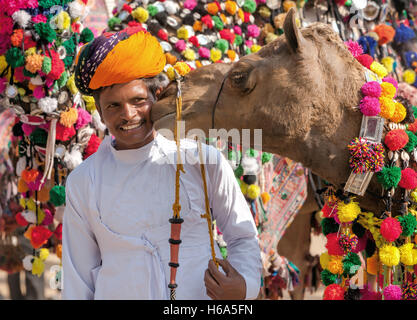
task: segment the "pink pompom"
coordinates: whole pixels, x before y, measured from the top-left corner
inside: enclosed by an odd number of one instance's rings
[[[325,246],[327,249],[329,254],[332,255],[337,255],[339,256],[344,255],[344,251],[339,242],[339,238],[337,235],[337,233],[331,233],[326,236],[327,240],[327,242]]]
[[[186,48],[186,42],[183,40],[179,40],[175,43],[175,47],[178,52],[181,52],[185,50]]]
[[[195,0],[186,0],[183,5],[185,9],[193,10],[197,5],[197,1]]]
[[[388,82],[392,84],[397,90],[398,88],[398,83],[394,78],[390,76],[387,76],[383,78],[382,81],[384,82]]]
[[[45,94],[43,86],[36,86],[34,90],[33,91],[33,96],[37,99],[39,100],[40,99],[46,96],[45,95]]]
[[[77,120],[75,124],[75,129],[77,130],[83,127],[87,124],[91,122],[92,118],[89,112],[83,109],[84,108],[79,108],[77,109],[78,115]]]
[[[372,81],[364,84],[361,89],[362,94],[366,96],[370,96],[372,97],[379,98],[381,94],[381,85],[376,81]]]
[[[406,168],[401,171],[401,179],[399,183],[399,186],[402,188],[410,190],[415,189],[417,186],[417,172],[410,168]]]
[[[360,101],[360,105],[359,107],[362,113],[366,116],[377,116],[380,112],[381,111],[380,107],[380,103],[378,98],[371,96],[366,96]]]
[[[323,296],[323,300],[344,300],[344,290],[340,285],[336,284],[331,284],[325,288]]]
[[[394,151],[398,150],[402,148],[408,143],[409,139],[408,135],[407,134],[404,130],[400,129],[395,129],[388,132],[385,137],[384,140],[385,145],[392,151]]]
[[[402,232],[402,228],[400,223],[397,219],[389,217],[383,220],[380,227],[380,232],[383,238],[390,242],[395,241],[400,236]]]
[[[247,34],[249,37],[253,37],[255,38],[259,37],[260,33],[260,28],[258,26],[253,24],[254,25],[249,25],[247,28]]]
[[[350,40],[348,41],[346,41],[345,44],[350,52],[356,59],[359,55],[363,54],[363,49],[361,45],[354,41]]]
[[[33,17],[32,16],[32,21],[35,23],[39,23],[41,22],[46,23],[47,21],[47,17],[41,14],[39,14],[37,15]]]
[[[401,300],[402,298],[402,290],[400,286],[396,285],[387,285],[389,286],[385,287],[383,292],[384,296],[384,300]]]
[[[247,40],[246,39],[245,44],[248,48],[251,48],[253,44],[253,41],[249,40]]]
[[[36,129],[36,126],[27,124],[25,123],[22,124],[22,129],[25,135],[28,136]]]
[[[234,32],[238,35],[242,35],[242,31],[240,27],[236,25],[236,26],[233,27]]]
[[[27,183],[28,188],[32,191],[37,191],[44,185],[45,181],[41,184],[42,176],[44,175],[40,174],[39,174],[35,180],[35,181]]]
[[[198,52],[199,56],[202,58],[206,58],[206,59],[210,58],[210,51],[209,49],[204,47],[200,47],[199,51]]]
[[[371,291],[368,284],[365,284],[363,289],[360,289],[361,295],[361,300],[382,300],[382,294],[379,292]]]

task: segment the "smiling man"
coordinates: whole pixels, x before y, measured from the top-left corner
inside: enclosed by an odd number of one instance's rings
[[[176,158],[176,144],[156,132],[150,119],[150,110],[166,84],[166,77],[161,74],[165,64],[165,57],[158,41],[148,33],[137,28],[128,28],[114,34],[104,34],[82,48],[78,58],[75,77],[77,86],[83,94],[94,96],[100,116],[112,135],[105,138],[96,153],[71,172],[66,183],[66,205],[63,227],[63,299],[169,299],[170,224],[169,220],[172,216],[172,205],[175,199],[175,174],[176,164],[165,160]],[[211,258],[210,242],[206,220],[200,217],[205,210],[202,179],[198,162],[184,163],[185,174],[181,174],[180,189],[181,216],[184,220],[182,227],[176,295],[177,299],[252,299],[257,297],[260,288],[261,268],[260,252],[255,225],[251,214],[230,166],[221,154],[215,148],[204,145],[204,159],[217,159],[216,163],[206,165],[209,198],[213,215],[228,244],[228,260],[218,260],[223,271],[217,270]],[[184,152],[198,158],[196,142],[184,140],[181,144]],[[216,256],[221,257],[220,250],[216,247]]]

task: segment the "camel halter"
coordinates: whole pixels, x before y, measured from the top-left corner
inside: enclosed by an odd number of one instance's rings
[[[174,137],[177,147],[177,163],[176,170],[175,193],[175,201],[172,208],[173,210],[173,217],[169,221],[171,224],[171,234],[169,239],[170,247],[170,260],[169,264],[170,268],[170,281],[168,285],[170,289],[170,300],[176,300],[176,287],[177,289],[176,277],[177,269],[179,266],[178,260],[179,246],[181,242],[180,236],[181,230],[181,225],[184,221],[180,216],[181,207],[180,202],[180,174],[181,172],[185,173],[180,152],[180,135],[177,131],[178,125],[182,118],[182,99],[181,84],[182,78],[175,69],[175,75],[177,86],[176,109],[176,116]],[[210,211],[205,172],[201,148],[201,143],[196,136],[196,139],[200,161],[200,167],[202,176],[205,199],[205,214],[201,215],[201,218],[206,218],[207,220],[210,238],[212,258],[218,268],[218,262],[215,256],[214,244],[212,228],[212,223]]]

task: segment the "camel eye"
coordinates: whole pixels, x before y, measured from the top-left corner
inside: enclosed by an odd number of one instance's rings
[[[241,63],[229,73],[229,86],[232,88],[238,89],[241,93],[246,94],[250,93],[254,88],[256,84],[256,77],[254,73],[254,67],[246,63]]]

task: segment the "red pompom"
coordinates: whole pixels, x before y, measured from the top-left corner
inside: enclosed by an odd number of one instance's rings
[[[157,34],[158,37],[162,40],[167,41],[168,39],[168,34],[162,29],[160,29]]]
[[[415,189],[417,186],[417,172],[410,168],[406,168],[401,171],[401,179],[399,183],[399,186],[402,188],[410,190]]]
[[[325,203],[325,204],[322,209],[323,216],[326,218],[328,218],[332,217],[336,215],[338,210],[337,209],[337,204],[335,203]]]
[[[63,60],[61,60],[58,53],[53,50],[50,50],[50,56],[48,51],[47,54],[51,59],[52,61],[52,65],[51,70],[48,74],[48,78],[49,77],[53,79],[56,80],[60,79],[60,78],[62,74],[65,70],[65,66]]]
[[[324,291],[323,300],[344,300],[344,290],[340,285],[336,284],[330,284],[330,285],[326,287]]]
[[[53,234],[54,234],[54,235],[58,240],[62,240],[62,223],[59,223],[59,224],[56,228]]]
[[[230,42],[232,44],[234,43],[235,37],[236,36],[235,33],[228,29],[224,29],[219,32],[221,38],[226,40]]]
[[[131,13],[133,9],[127,4],[125,4],[127,3],[123,4],[122,10],[126,11],[130,13]]]
[[[359,55],[356,59],[365,67],[369,69],[370,69],[370,65],[372,64],[373,60],[373,59],[370,55],[366,54],[361,54],[363,55]]]
[[[193,36],[188,39],[194,46],[198,48],[200,45],[197,37],[195,36]]]
[[[67,141],[76,134],[75,128],[73,126],[69,127],[70,128],[64,126],[58,122],[57,121],[56,128],[56,140],[65,141]]]
[[[398,220],[394,218],[388,217],[383,220],[380,227],[380,232],[384,239],[385,239],[390,242],[394,241],[401,235],[402,231],[401,225],[399,221]]]
[[[100,138],[95,135],[96,134],[92,134],[90,138],[86,148],[85,147],[83,159],[85,160],[86,159],[97,151],[101,142]]]
[[[414,133],[416,133],[417,131],[417,120],[415,121],[414,122],[414,123],[408,125],[408,130]]]
[[[389,131],[386,135],[384,141],[385,145],[392,151],[394,151],[398,150],[402,148],[408,143],[409,139],[408,135],[407,134],[404,130],[400,129],[396,129]]]
[[[20,226],[24,226],[28,225],[28,223],[24,217],[22,216],[21,212],[19,212],[15,215],[15,219],[18,225],[19,224]]]
[[[201,22],[206,25],[209,29],[212,29],[213,27],[213,22],[211,16],[208,14],[206,15],[201,18]]]
[[[37,226],[32,229],[31,236],[31,243],[34,248],[37,249],[39,248],[46,243],[53,233],[48,229],[42,226]]]
[[[339,242],[339,238],[337,235],[337,233],[331,233],[326,236],[327,240],[327,242],[325,246],[328,251],[328,254],[331,255],[336,255],[340,256],[344,255],[344,251]]]

